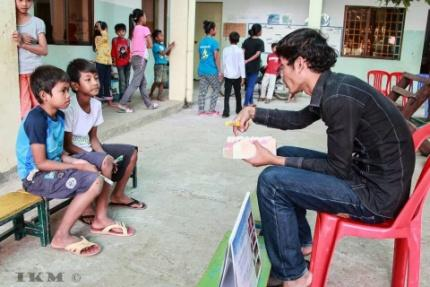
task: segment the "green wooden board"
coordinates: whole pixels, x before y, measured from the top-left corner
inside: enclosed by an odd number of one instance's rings
[[[197,285],[199,287],[218,287],[221,279],[222,271],[224,260],[225,254],[227,249],[229,237],[231,233],[229,230],[224,236],[222,240],[219,244],[205,272]],[[270,273],[271,265],[267,254],[263,237],[259,236],[258,238],[262,263],[262,268],[260,278],[258,283],[258,287],[266,287],[267,283]]]

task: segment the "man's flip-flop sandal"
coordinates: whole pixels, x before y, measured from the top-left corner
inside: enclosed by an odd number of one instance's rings
[[[51,247],[54,249],[62,249],[75,255],[86,257],[93,256],[101,252],[101,248],[98,244],[88,241],[85,237],[81,236],[81,241],[76,242],[68,245],[63,248],[59,248]],[[89,248],[91,247],[94,246],[98,247],[98,249],[92,252],[84,253],[83,252],[84,250]]]
[[[110,202],[109,205],[114,206],[123,206],[135,209],[142,209],[142,210],[147,208],[147,206],[144,202],[140,202],[139,200],[132,198],[131,197],[132,201],[128,203],[118,203]],[[135,207],[132,205],[139,205],[142,207]]]
[[[108,235],[123,237],[130,237],[135,235],[135,230],[130,227],[126,227],[125,223],[121,222],[115,222],[114,224],[104,227],[106,228],[96,229],[92,228],[90,229],[91,233],[95,234]],[[119,232],[113,231],[112,229],[120,229],[123,231]]]
[[[79,220],[83,223],[87,225],[91,225],[93,220],[94,220],[95,216],[96,215],[82,215],[77,219]]]

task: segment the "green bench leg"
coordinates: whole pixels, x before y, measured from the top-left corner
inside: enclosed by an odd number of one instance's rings
[[[39,220],[38,222],[38,226],[40,229],[40,237],[41,245],[44,247],[48,245],[50,243],[51,239],[50,221],[49,216],[49,204],[47,200],[43,200],[38,206],[38,216]]]
[[[15,240],[21,240],[25,235],[25,230],[24,215],[22,214],[20,214],[13,219],[13,223]]]

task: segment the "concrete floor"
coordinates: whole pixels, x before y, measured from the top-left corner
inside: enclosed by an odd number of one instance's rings
[[[224,233],[232,228],[244,195],[248,191],[255,191],[256,181],[261,168],[254,168],[241,161],[222,159],[222,147],[227,136],[231,135],[231,129],[224,127],[224,119],[211,117],[197,117],[195,107],[163,118],[109,139],[110,143],[131,143],[139,146],[139,158],[138,169],[139,185],[137,189],[127,189],[130,195],[146,202],[149,209],[142,211],[112,208],[109,213],[116,219],[124,221],[137,229],[137,234],[130,238],[121,238],[91,235],[87,226],[77,222],[72,233],[85,236],[103,246],[102,253],[92,258],[82,258],[40,246],[37,238],[27,237],[17,243],[12,237],[0,244],[0,286],[163,286],[195,286]],[[360,240],[346,237],[337,247],[329,277],[328,286],[390,286],[392,241]],[[288,131],[272,130],[255,125],[250,128],[248,136],[273,135],[278,141],[278,145],[295,145],[325,151],[326,147],[325,127],[320,121],[302,131]],[[427,204],[424,215],[421,267],[421,286],[430,286],[430,231],[430,211]],[[42,272],[41,280],[47,281],[46,272],[63,273],[63,283],[29,283],[28,272]],[[274,101],[265,107],[299,109],[308,103],[309,97],[301,96],[293,103]],[[17,187],[19,183],[12,177],[8,182],[0,185],[0,194]],[[127,121],[127,114],[111,114],[115,121]],[[54,229],[61,217],[61,212],[52,217]],[[25,272],[24,283],[18,282],[18,272]],[[417,170],[422,166],[423,158],[418,155]],[[315,213],[309,212],[309,222],[314,223]]]

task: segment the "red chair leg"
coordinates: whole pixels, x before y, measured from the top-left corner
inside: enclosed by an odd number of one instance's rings
[[[420,287],[420,267],[421,257],[420,259],[421,251],[421,228],[418,229],[412,229],[411,235],[408,239],[409,254],[408,267],[408,278],[407,283],[408,281],[407,287]]]
[[[313,277],[312,283],[311,287],[324,287],[326,283],[328,274],[329,268],[336,243],[337,239],[337,227],[338,219],[334,217],[326,217],[318,215],[318,221],[319,228],[317,232],[317,238],[314,240],[313,249],[311,257],[311,267],[310,267]]]
[[[406,276],[407,267],[408,261],[408,244],[407,239],[403,238],[395,239],[393,256],[392,277],[392,282],[391,287],[404,287]]]

